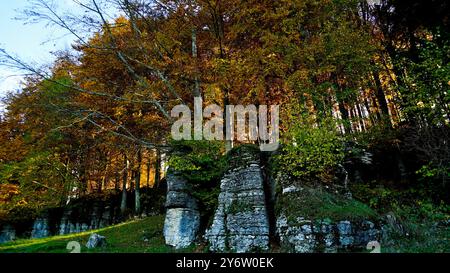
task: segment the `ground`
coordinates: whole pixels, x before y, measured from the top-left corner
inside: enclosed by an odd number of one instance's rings
[[[41,239],[21,240],[2,245],[0,245],[0,253],[68,253],[71,251],[67,249],[67,244],[72,241],[80,242],[82,248],[80,253],[168,253],[177,252],[175,249],[165,245],[164,238],[162,233],[164,222],[164,216],[156,216],[138,220],[132,221],[99,230],[78,234],[59,236]],[[90,250],[85,247],[91,233],[96,233],[106,237],[108,245],[106,247]],[[193,252],[197,249],[189,248],[178,252]]]
[[[38,239],[24,240],[20,240],[6,244],[0,246],[0,253],[70,253],[67,249],[67,244],[72,241],[78,242],[82,245],[81,253],[173,253],[180,252],[188,253],[205,251],[203,247],[192,247],[187,249],[179,250],[166,246],[164,240],[162,232],[165,217],[161,215],[133,221],[102,229],[85,233]],[[416,234],[412,234],[408,237],[394,238],[389,245],[381,245],[381,251],[387,253],[441,253],[450,252],[450,227],[437,227],[431,228],[427,225],[426,227],[416,228]],[[107,237],[108,246],[89,251],[85,246],[87,241],[91,233],[96,233]]]

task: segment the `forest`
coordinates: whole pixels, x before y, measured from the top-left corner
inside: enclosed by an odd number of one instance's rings
[[[176,105],[186,105],[193,109],[195,98],[201,98],[204,105],[278,105],[280,109],[280,147],[271,160],[273,168],[310,187],[340,188],[336,179],[346,172],[346,182],[352,197],[380,214],[390,212],[406,223],[444,223],[448,227],[450,216],[450,53],[449,2],[444,0],[385,0],[375,1],[353,0],[106,0],[74,1],[83,12],[61,12],[52,0],[30,0],[30,8],[22,11],[25,22],[43,22],[60,28],[77,38],[70,50],[54,52],[57,61],[47,67],[37,66],[12,53],[0,48],[0,65],[27,74],[22,91],[10,93],[3,99],[7,109],[0,116],[0,221],[11,221],[68,204],[75,199],[113,195],[120,199],[122,215],[142,216],[142,203],[150,202],[144,193],[164,185],[168,169],[186,173],[201,203],[202,216],[210,217],[217,205],[217,186],[228,164],[228,151],[261,141],[174,141],[171,136],[171,127],[176,120],[170,113]],[[355,158],[363,157],[368,151],[373,155],[374,166],[365,173],[358,173],[350,162]]]

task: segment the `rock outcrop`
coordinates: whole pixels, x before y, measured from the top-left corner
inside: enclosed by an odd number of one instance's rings
[[[86,245],[87,248],[89,249],[93,249],[106,246],[107,242],[106,241],[106,237],[96,234],[92,234],[89,239]]]
[[[231,158],[230,168],[221,181],[221,191],[218,202],[218,207],[215,213],[212,225],[206,232],[205,237],[210,242],[210,249],[217,252],[224,251],[232,251],[240,253],[261,250],[268,250],[269,246],[269,222],[267,213],[266,200],[264,188],[264,176],[261,169],[261,162],[259,151],[255,151],[250,150],[240,151],[239,155]]]
[[[15,240],[16,236],[16,232],[14,228],[13,227],[9,225],[5,225],[0,231],[0,244],[9,242]]]
[[[200,226],[200,214],[197,201],[190,193],[189,183],[181,176],[170,172],[167,177],[167,185],[168,189],[166,203],[166,217],[164,227],[164,236],[167,244],[176,248],[185,248],[191,245],[197,238]]]
[[[330,253],[366,249],[369,242],[381,242],[382,232],[382,223],[371,209],[351,198],[342,195],[330,190],[322,189],[318,187],[309,188],[309,187],[296,185],[295,181],[279,174],[276,180],[281,189],[277,198],[276,234],[280,241],[281,246],[284,252],[301,253]]]
[[[324,220],[324,221],[317,220],[313,221],[302,218],[298,218],[289,223],[285,215],[277,219],[277,233],[284,251],[298,253],[313,253],[322,252],[331,253],[354,249],[365,249],[369,242],[377,241],[381,241],[381,235],[380,228],[373,222],[366,220],[356,222],[346,221],[342,221],[335,223]]]
[[[25,239],[30,238],[43,238],[56,235],[63,235],[84,232],[98,229],[122,222],[128,219],[132,215],[122,215],[120,211],[120,200],[121,192],[116,195],[94,196],[86,196],[82,198],[74,200],[69,204],[63,207],[50,208],[32,218],[19,221],[12,219],[4,219],[0,224],[0,244],[14,240],[17,238]],[[164,198],[161,192],[165,192],[165,189],[156,188],[154,189],[141,189],[142,197],[147,195],[146,200],[151,200],[142,204],[142,208],[145,214],[161,214],[164,206]]]
[[[46,218],[39,218],[35,220],[32,231],[31,236],[31,238],[35,239],[48,237],[50,235],[50,231],[48,218],[44,217]]]

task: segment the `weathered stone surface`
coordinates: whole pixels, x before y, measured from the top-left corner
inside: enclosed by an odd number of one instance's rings
[[[309,253],[313,252],[316,247],[317,242],[313,230],[312,223],[301,218],[297,219],[297,225],[289,225],[287,218],[283,215],[277,219],[277,232],[280,238],[282,245],[287,248],[292,249],[293,252],[300,253]]]
[[[50,236],[50,232],[49,228],[48,219],[46,218],[40,218],[36,219],[33,225],[33,229],[32,231],[31,238],[35,239],[38,238],[44,238]]]
[[[99,234],[92,234],[89,239],[86,245],[86,246],[88,249],[92,249],[106,246],[107,242],[106,241],[106,237],[98,235]]]
[[[345,246],[343,247],[348,247],[352,245],[354,240],[353,235],[352,229],[352,225],[350,221],[342,221],[336,225],[338,226],[337,227],[339,235],[339,241],[340,245]]]
[[[263,175],[261,169],[259,154],[253,153],[240,154],[240,165],[232,167],[225,175],[221,182],[221,192],[219,196],[218,208],[215,213],[212,225],[206,232],[205,237],[209,242],[211,251],[224,251],[229,250],[241,253],[250,252],[260,250],[267,250],[269,246],[269,224],[266,206]]]
[[[8,225],[6,225],[1,229],[0,234],[0,244],[6,243],[11,241],[15,240],[16,236],[16,234],[15,230],[12,226]]]
[[[19,226],[15,226],[15,223],[6,221],[0,228],[0,239],[4,241],[11,237],[15,237],[22,239],[39,238],[83,232],[97,229],[119,223],[128,219],[121,217],[120,211],[120,196],[108,195],[98,198],[99,197],[90,198],[89,196],[71,201],[70,203],[58,208],[53,208],[46,210],[38,216],[38,219],[27,219]],[[154,201],[144,203],[142,208],[147,214],[160,213],[164,200],[160,198]],[[156,194],[149,189],[141,189],[152,197]],[[7,226],[11,226],[11,231],[1,231]],[[159,195],[161,189],[155,189],[156,190]],[[15,228],[14,236],[11,233]]]
[[[187,247],[191,245],[196,239],[199,231],[200,221],[200,213],[196,210],[185,208],[173,208],[167,210],[164,228],[164,235],[166,244],[174,247],[178,249]]]
[[[71,213],[71,210],[65,210],[61,219],[59,227],[59,235],[64,235],[69,234],[70,228],[70,223],[69,221]]]
[[[166,202],[166,207],[169,208],[188,208],[196,210],[198,210],[198,206],[197,203],[193,197],[188,193],[187,192],[169,191],[167,195]]]
[[[167,189],[168,187],[166,202],[166,208],[187,208],[195,210],[198,210],[198,206],[197,202],[190,193],[190,189],[186,180],[181,176],[170,172],[167,176]]]
[[[197,201],[190,193],[190,189],[186,180],[182,177],[176,174],[169,172],[167,179],[167,185],[168,189],[166,201],[166,206],[167,210],[164,228],[164,236],[167,244],[176,248],[185,248],[191,245],[196,239],[199,231],[200,223],[200,214],[198,210],[198,205]]]
[[[365,248],[370,241],[380,241],[381,237],[380,229],[373,223],[367,220],[360,222],[341,221],[337,223],[331,223],[328,221],[316,221],[313,223],[300,217],[294,220],[288,221],[286,215],[280,215],[277,220],[277,233],[280,239],[281,243],[285,250],[297,253],[337,252],[340,249]]]

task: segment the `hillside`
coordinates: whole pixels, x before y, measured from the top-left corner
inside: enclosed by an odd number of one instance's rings
[[[58,236],[41,239],[27,240],[19,240],[11,243],[5,244],[0,247],[0,253],[69,253],[70,251],[66,249],[69,242],[74,241],[78,242],[82,245],[81,253],[166,253],[175,252],[172,248],[165,245],[162,233],[164,221],[164,216],[155,216],[140,220],[132,221],[102,229],[90,232],[62,236]],[[91,233],[97,233],[107,238],[108,246],[104,248],[92,250],[88,250],[85,246]],[[186,249],[186,251],[192,252],[192,249]]]
[[[91,232],[62,236],[58,236],[41,239],[27,240],[20,240],[5,244],[0,247],[0,253],[69,253],[70,251],[66,249],[69,242],[73,241],[80,242],[82,248],[80,253],[167,253],[184,252],[189,253],[202,251],[201,247],[193,248],[193,247],[182,250],[176,250],[173,248],[165,245],[162,230],[164,223],[164,215],[159,215],[125,223]],[[429,252],[442,253],[446,253],[450,248],[450,228],[439,227],[426,234],[421,233],[416,225],[416,233],[406,239],[400,240],[386,248],[381,248],[382,253],[425,253]],[[92,250],[88,250],[85,245],[91,233],[96,233],[107,237],[108,247]],[[276,248],[271,250],[276,252]]]
[[[332,253],[389,252],[450,252],[450,29],[449,25],[450,1],[390,0],[287,0],[283,1],[201,0],[23,0],[31,5],[17,11],[24,25],[43,24],[43,31],[16,31],[11,22],[2,23],[2,29],[11,29],[13,35],[0,35],[0,252],[36,253],[68,253],[75,244],[77,253],[172,253],[176,251],[201,253]],[[50,25],[73,39],[66,47],[52,50],[52,61],[38,62],[48,51],[35,47],[30,54],[10,51],[28,43],[16,38],[37,36],[52,42],[54,37],[44,37]],[[2,68],[21,78],[9,91],[2,90]],[[85,247],[94,232],[106,236],[106,246],[91,251]],[[1,10],[13,10],[6,3]]]

